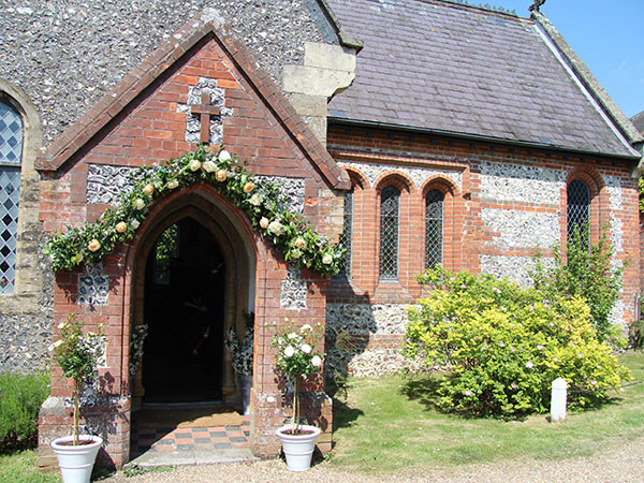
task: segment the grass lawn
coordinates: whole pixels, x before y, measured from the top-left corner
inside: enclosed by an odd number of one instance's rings
[[[34,450],[25,450],[6,455],[0,455],[0,483],[58,483],[62,480],[57,472],[39,472],[37,464],[37,452]]]
[[[431,396],[419,389],[435,387],[435,379],[426,375],[408,379],[401,376],[391,376],[379,378],[351,379],[347,398],[335,402],[335,450],[329,466],[368,472],[387,472],[413,468],[415,472],[422,473],[425,468],[452,467],[459,464],[492,462],[526,457],[536,459],[558,459],[576,456],[590,456],[601,448],[641,437],[644,429],[644,380],[644,352],[630,352],[620,356],[620,361],[631,369],[634,380],[626,385],[623,392],[616,393],[613,402],[598,410],[569,414],[565,422],[551,425],[544,415],[534,415],[522,421],[503,421],[491,419],[469,419],[440,413],[434,409]]]

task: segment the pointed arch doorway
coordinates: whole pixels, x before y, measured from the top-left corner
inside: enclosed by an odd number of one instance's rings
[[[254,312],[254,288],[255,258],[251,232],[244,219],[217,195],[196,189],[178,196],[153,212],[137,250],[134,271],[134,285],[135,291],[132,326],[133,335],[140,324],[148,325],[148,335],[143,346],[143,356],[133,373],[132,392],[134,411],[143,404],[190,404],[220,402],[233,405],[239,398],[229,353],[224,348],[224,336],[231,326],[243,333],[246,313]]]

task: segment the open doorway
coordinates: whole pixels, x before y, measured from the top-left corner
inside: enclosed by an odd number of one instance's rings
[[[186,217],[169,226],[158,238],[149,253],[146,263],[144,297],[144,319],[149,327],[144,349],[142,378],[145,389],[144,403],[193,403],[218,401],[222,399],[224,349],[223,345],[226,286],[226,266],[221,249],[212,234],[202,225],[190,217]]]

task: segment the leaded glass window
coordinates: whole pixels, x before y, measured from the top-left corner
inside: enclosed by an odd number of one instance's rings
[[[428,269],[442,264],[443,242],[443,212],[444,194],[437,190],[431,190],[426,194],[425,229],[425,268]]]
[[[573,239],[575,232],[580,233],[585,243],[588,244],[587,238],[590,218],[590,191],[588,187],[583,181],[576,179],[569,184],[567,190],[567,230],[568,242]]]
[[[353,203],[353,189],[346,193],[344,197],[343,230],[343,231],[339,238],[340,245],[346,249],[344,261],[336,278],[349,280],[351,278],[352,244]]]
[[[398,276],[398,256],[399,224],[399,207],[400,193],[398,189],[392,186],[389,186],[382,190],[381,196],[380,217],[380,278],[383,280],[395,280]]]
[[[17,237],[20,181],[20,166],[22,157],[23,135],[23,122],[18,112],[9,105],[0,101],[0,294],[9,294],[14,293],[15,279],[16,245]]]

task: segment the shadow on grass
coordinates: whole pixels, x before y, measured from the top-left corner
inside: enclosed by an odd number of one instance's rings
[[[338,399],[334,399],[334,407],[333,430],[335,431],[339,428],[351,427],[359,417],[364,415],[364,412],[360,409],[350,407],[345,403]]]
[[[400,390],[402,394],[411,400],[417,401],[422,404],[425,408],[440,411],[437,403],[440,396],[438,392],[443,375],[435,373],[423,373],[415,375],[408,376],[402,385]]]

